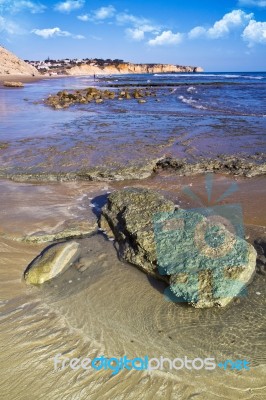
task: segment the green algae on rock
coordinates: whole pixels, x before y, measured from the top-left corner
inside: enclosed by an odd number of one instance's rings
[[[170,277],[170,290],[176,297],[175,301],[186,301],[197,308],[204,308],[216,306],[226,306],[236,297],[246,296],[246,287],[251,281],[255,273],[256,261],[256,252],[252,245],[242,239],[238,219],[230,221],[230,214],[238,215],[237,205],[198,209],[193,211],[179,209],[173,213],[155,214],[154,225],[157,250],[157,261],[162,271]],[[232,233],[225,227],[224,223],[231,224]],[[225,215],[229,217],[225,222]]]
[[[38,285],[43,284],[43,283],[52,279],[65,271],[76,261],[79,256],[79,243],[72,241],[66,243],[62,243],[50,246],[47,248],[38,256],[32,262],[27,268],[24,274],[24,278],[27,284]]]
[[[144,103],[147,101],[143,99],[143,97],[156,96],[156,94],[151,92],[144,92],[140,89],[129,90],[127,89],[123,89],[119,91],[101,90],[94,87],[90,87],[85,89],[73,91],[66,91],[66,90],[58,92],[56,95],[51,95],[45,100],[45,104],[55,109],[61,109],[68,108],[72,105],[77,104],[87,104],[93,102],[97,104],[100,104],[104,102],[104,100],[112,100],[116,99],[120,100],[141,99],[138,103]]]
[[[150,158],[146,157],[141,160],[130,160],[126,163],[117,163],[113,162],[105,164],[88,166],[80,168],[80,166],[74,167],[72,171],[64,171],[62,166],[61,170],[57,172],[52,170],[48,162],[43,168],[43,171],[36,169],[32,173],[32,166],[26,167],[6,168],[0,167],[0,177],[18,182],[56,182],[79,181],[105,181],[103,182],[142,179],[147,178],[154,174],[160,174],[161,171],[170,171],[175,173],[179,176],[194,176],[198,174],[209,172],[238,176],[243,176],[249,178],[266,174],[266,164],[264,152],[247,157],[218,155],[216,158],[207,158],[199,157],[196,161],[185,158],[163,157]],[[8,142],[2,149],[8,150]],[[60,165],[58,160],[57,166]]]
[[[108,198],[108,203],[104,206],[100,220],[100,227],[111,237],[115,238],[118,244],[121,258],[135,265],[148,274],[165,281],[170,284],[170,289],[176,299],[179,298],[197,308],[207,308],[215,306],[224,307],[240,294],[251,281],[255,273],[256,261],[256,250],[244,240],[228,231],[221,223],[216,223],[215,228],[219,227],[219,235],[224,236],[224,243],[216,249],[209,245],[204,247],[205,239],[205,228],[209,223],[208,219],[199,213],[177,209],[175,205],[154,191],[138,188],[131,188],[113,192]],[[175,225],[169,231],[159,226],[163,223],[167,225],[169,221]],[[185,214],[185,222],[190,229],[181,229]],[[215,234],[212,230],[209,240]],[[197,231],[198,226],[203,228]],[[220,254],[219,250],[225,253]]]

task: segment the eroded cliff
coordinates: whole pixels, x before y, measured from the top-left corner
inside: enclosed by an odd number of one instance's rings
[[[0,46],[0,75],[15,75],[32,76],[39,75],[39,73],[37,69],[24,61],[20,59],[12,53]]]
[[[95,74],[99,75],[104,74],[130,74],[134,73],[139,74],[149,73],[153,74],[160,73],[178,73],[185,72],[183,73],[203,72],[203,69],[201,67],[187,66],[183,66],[167,64],[142,64],[125,63],[121,64],[112,64],[103,66],[95,65],[89,64],[91,65],[86,64],[79,66],[75,66],[67,70],[67,74],[72,75],[86,75]]]

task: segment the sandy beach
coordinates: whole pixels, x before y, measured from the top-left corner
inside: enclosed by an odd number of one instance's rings
[[[251,244],[258,240],[266,241],[266,218],[263,210],[266,199],[264,142],[262,108],[250,113],[246,102],[240,111],[220,101],[222,95],[235,101],[243,81],[228,85],[226,77],[205,77],[207,84],[199,76],[194,83],[189,76],[182,85],[175,85],[175,77],[149,77],[158,81],[158,88],[146,88],[147,76],[134,77],[119,77],[119,87],[108,77],[96,83],[100,93],[114,90],[115,94],[99,103],[94,98],[87,102],[78,97],[76,103],[57,109],[46,104],[46,100],[63,92],[79,94],[87,87],[96,88],[92,77],[31,78],[11,77],[26,84],[24,89],[1,88],[0,167],[0,202],[1,280],[0,297],[1,305],[2,381],[1,392],[6,400],[30,398],[33,385],[35,398],[94,399],[192,399],[206,400],[221,399],[262,400],[264,391],[265,355],[262,350],[265,325],[265,270],[259,266],[246,296],[236,299],[226,308],[197,309],[186,304],[167,302],[164,296],[165,284],[146,275],[137,268],[118,257],[116,243],[98,230],[98,218],[109,194],[132,186],[156,191],[182,209],[240,204],[242,208],[246,240]],[[163,357],[171,359],[178,357],[214,357],[218,362],[232,358],[249,360],[251,371],[234,371],[218,369],[214,371],[165,370],[151,371],[121,371],[113,377],[109,371],[54,370],[54,358],[57,353],[69,357],[123,357]],[[72,268],[39,287],[26,285],[23,274],[29,264],[39,253],[52,244],[72,240],[78,241],[85,259],[91,260],[89,268],[83,271]],[[126,100],[128,79],[144,87],[146,103],[141,103],[131,94]],[[212,197],[208,199],[206,176],[209,172],[213,175]],[[209,107],[207,93],[218,102]],[[221,198],[233,184],[236,190]],[[254,83],[251,89],[260,92],[261,86]],[[185,191],[189,188],[197,197],[192,198]],[[222,79],[220,86],[212,82]]]
[[[104,398],[133,398],[144,395],[146,399],[154,399],[154,392],[167,399],[177,399],[185,393],[188,399],[196,393],[199,399],[263,398],[263,356],[261,352],[263,321],[265,276],[258,274],[249,290],[248,297],[223,310],[213,309],[203,311],[164,301],[163,295],[164,284],[151,279],[131,265],[119,261],[112,242],[106,240],[102,234],[90,235],[80,241],[92,260],[90,269],[82,273],[71,269],[42,288],[26,287],[22,279],[25,266],[48,244],[20,241],[26,237],[52,234],[63,229],[62,221],[67,221],[68,228],[79,221],[79,230],[83,230],[82,222],[94,227],[96,217],[91,206],[98,197],[128,185],[146,187],[160,191],[184,208],[196,206],[181,190],[191,184],[196,194],[205,198],[204,176],[179,178],[174,174],[165,174],[141,181],[117,183],[74,182],[43,185],[1,181],[1,188],[1,253],[1,273],[2,329],[1,340],[3,347],[1,354],[4,384],[1,389],[6,398],[25,398],[30,395],[29,387],[34,383],[36,397],[47,391],[51,399],[57,399],[56,381],[65,387],[63,396],[73,396],[81,390],[85,399],[88,395],[91,399]],[[129,372],[112,377],[108,371],[93,372],[53,371],[53,358],[58,352],[73,357],[105,355],[111,357],[126,354],[130,357],[148,355],[152,357],[162,356],[172,358],[186,355],[190,357],[211,355],[221,359],[230,357],[233,352],[252,361],[252,376],[248,374],[216,371],[211,374],[201,371],[191,380],[189,371],[156,371],[151,373]],[[239,194],[230,201],[240,201],[245,210],[245,222],[246,234],[251,243],[256,237],[266,238],[265,223],[260,210],[266,199],[265,177],[237,179]],[[217,176],[215,180],[215,195],[219,195],[235,178]],[[17,350],[15,354],[9,344],[11,339]],[[248,191],[253,193],[254,201],[247,195]],[[12,328],[19,323],[19,329]],[[29,376],[28,367],[32,371]]]

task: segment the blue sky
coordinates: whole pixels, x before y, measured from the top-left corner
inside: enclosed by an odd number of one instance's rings
[[[266,0],[188,0],[170,0],[136,1],[120,0],[111,1],[93,0],[0,0],[0,44],[25,59],[37,60],[49,58],[117,58],[139,63],[168,63],[201,66],[207,71],[266,71]]]

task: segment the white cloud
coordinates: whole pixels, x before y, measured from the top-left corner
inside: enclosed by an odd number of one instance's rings
[[[116,14],[116,10],[114,6],[110,5],[95,10],[90,13],[77,16],[78,19],[84,22],[90,21],[96,23],[100,23],[109,18],[114,18],[115,24],[122,26],[126,25],[128,26],[125,32],[128,37],[134,40],[139,41],[144,40],[145,36],[145,33],[152,33],[158,35],[160,31],[160,27],[153,25],[149,19],[142,17],[137,17],[131,14],[125,12]]]
[[[84,22],[90,21],[93,22],[97,22],[114,17],[116,10],[112,5],[110,5],[108,6],[99,8],[99,9],[94,10],[91,14],[87,14],[81,15],[77,17],[78,19]]]
[[[176,33],[175,35],[172,31],[168,30],[170,31],[165,31],[160,34],[153,39],[149,40],[148,43],[151,46],[165,45],[169,45],[178,44],[182,42],[183,36],[181,33]]]
[[[18,13],[22,11],[28,11],[33,14],[41,13],[44,12],[47,7],[39,2],[35,2],[30,0],[0,0],[0,11],[3,12],[8,12],[12,14]]]
[[[243,32],[242,37],[244,40],[248,42],[248,46],[251,47],[255,44],[258,43],[262,44],[266,44],[266,22],[258,22],[254,20],[251,20],[248,25]]]
[[[6,33],[10,35],[21,34],[25,33],[24,32],[17,24],[12,21],[0,16],[0,32]]]
[[[145,33],[151,33],[158,34],[160,30],[160,27],[153,24],[149,19],[141,17],[137,17],[131,14],[124,13],[120,13],[116,15],[116,23],[119,25],[130,25],[133,27],[131,28],[126,28],[125,32],[127,36],[134,40],[138,40],[139,41],[144,39],[145,37]]]
[[[78,19],[84,22],[86,22],[90,20],[90,16],[88,14],[84,14],[84,15],[77,16]]]
[[[215,39],[223,37],[230,33],[232,29],[246,25],[253,17],[253,13],[248,14],[241,10],[233,10],[232,12],[225,14],[221,20],[215,22],[211,28],[207,29],[201,26],[198,26],[192,29],[188,34],[189,38],[195,38],[201,36],[206,36],[212,39]]]
[[[115,8],[111,5],[108,6],[99,8],[99,9],[94,11],[94,18],[98,20],[104,20],[102,19],[112,18],[115,14]]]
[[[206,30],[205,28],[201,26],[198,26],[194,28],[188,33],[189,38],[193,39],[206,34]]]
[[[56,27],[55,28],[37,29],[32,30],[31,33],[33,33],[45,39],[56,37],[70,37],[74,39],[84,39],[85,37],[81,35],[76,35],[71,33],[67,31],[62,31],[60,28]]]
[[[139,41],[144,40],[145,36],[145,32],[142,30],[138,28],[133,29],[129,28],[125,30],[128,37],[134,40]]]
[[[77,10],[81,8],[85,5],[85,0],[67,0],[56,4],[55,6],[55,10],[60,12],[67,13],[71,12],[72,11]]]
[[[133,15],[125,13],[119,13],[118,15],[117,13],[116,19],[118,23],[119,24],[124,25],[128,23],[132,23],[134,25],[140,25],[150,21],[146,20],[148,19],[136,17]]]
[[[13,3],[12,10],[14,13],[19,12],[24,10],[28,10],[29,11],[33,14],[41,13],[44,12],[47,7],[39,2],[37,3],[31,1],[25,0],[21,0],[19,1],[14,1]]]
[[[260,7],[266,7],[266,0],[239,0],[238,3],[241,6]]]

